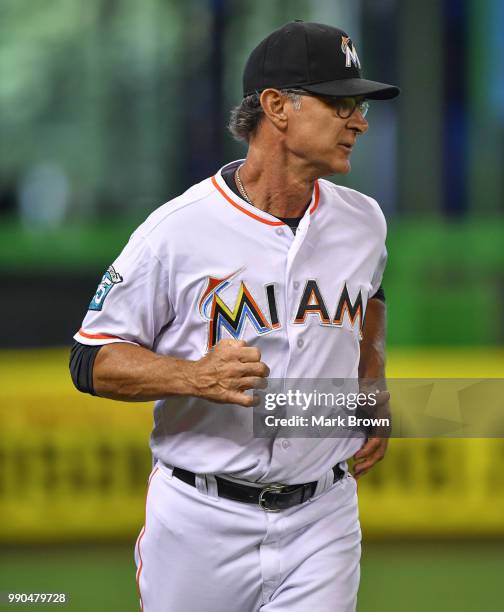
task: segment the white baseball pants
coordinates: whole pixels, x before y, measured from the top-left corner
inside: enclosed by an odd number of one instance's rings
[[[349,475],[305,503],[277,513],[266,512],[257,506],[217,497],[215,478],[197,476],[197,487],[193,487],[172,476],[170,468],[158,463],[151,474],[146,503],[146,523],[137,540],[135,555],[141,612],[307,612],[355,612],[360,573],[359,567],[361,534],[359,523],[355,480]]]

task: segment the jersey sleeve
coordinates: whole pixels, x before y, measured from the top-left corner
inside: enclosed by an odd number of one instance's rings
[[[374,299],[378,299],[384,303],[386,302],[386,299],[384,289],[382,285],[380,285],[380,286],[375,294],[370,294],[370,298]]]
[[[145,238],[134,234],[120,255],[104,274],[88,307],[88,311],[83,321],[81,329],[73,336],[78,343],[92,346],[121,342],[128,342],[152,349],[159,331],[168,324],[172,317],[172,310],[169,303],[167,275],[159,260],[152,251]]]
[[[386,266],[387,260],[387,251],[385,246],[384,246],[379,258],[378,262],[372,277],[371,284],[371,290],[369,295],[373,296],[377,293],[381,286],[384,272]]]

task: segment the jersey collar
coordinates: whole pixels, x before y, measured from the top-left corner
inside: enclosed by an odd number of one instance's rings
[[[236,160],[235,162],[231,162],[222,167],[211,179],[215,188],[226,201],[241,212],[247,215],[255,220],[270,226],[277,227],[287,225],[272,215],[255,207],[242,198],[238,197],[227,185],[222,176],[222,170],[238,161],[242,163],[246,160]],[[316,180],[310,204],[307,210],[308,214],[312,215],[318,207],[320,198],[320,190],[318,182]]]

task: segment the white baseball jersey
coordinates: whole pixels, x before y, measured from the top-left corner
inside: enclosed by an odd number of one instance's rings
[[[358,378],[360,335],[367,302],[380,286],[386,259],[385,243],[386,221],[376,201],[356,191],[322,180],[316,181],[313,196],[295,235],[282,221],[240,199],[227,185],[219,172],[154,211],[132,236],[121,254],[105,274],[75,340],[90,345],[118,342],[132,342],[162,354],[190,360],[199,359],[222,338],[237,338],[259,348],[273,378],[307,379]],[[195,398],[175,396],[156,402],[151,447],[155,458],[168,465],[181,467],[200,474],[224,474],[256,482],[279,482],[293,484],[317,480],[337,463],[351,457],[363,443],[361,438],[277,439],[254,438],[252,426],[252,410],[239,406],[221,405]]]

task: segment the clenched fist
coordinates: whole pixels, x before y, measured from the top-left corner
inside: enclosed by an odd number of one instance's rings
[[[193,382],[196,396],[218,403],[228,403],[249,407],[257,404],[256,397],[244,393],[248,389],[266,389],[268,376],[270,371],[267,365],[261,361],[261,354],[258,348],[247,346],[246,342],[242,340],[225,339],[220,341],[207,355],[194,363],[193,374],[194,378]]]

